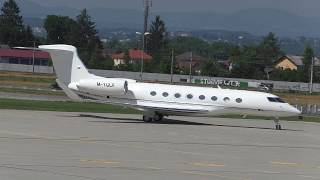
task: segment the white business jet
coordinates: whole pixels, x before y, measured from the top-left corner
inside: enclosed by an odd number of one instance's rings
[[[100,102],[126,106],[142,111],[144,122],[160,121],[166,116],[172,115],[185,116],[210,116],[234,114],[260,116],[274,117],[277,131],[281,129],[279,121],[279,117],[298,116],[301,112],[275,95],[267,93],[251,91],[224,89],[218,88],[171,85],[137,82],[136,80],[119,78],[106,78],[90,74],[78,56],[76,47],[68,45],[42,45],[39,49],[50,53],[56,73],[58,84],[71,99],[81,101],[87,99],[93,100]]]

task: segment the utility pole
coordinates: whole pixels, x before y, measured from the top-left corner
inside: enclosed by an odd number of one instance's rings
[[[309,89],[309,93],[312,94],[313,90],[313,77],[314,65],[314,61],[315,57],[313,55],[312,60],[310,67],[311,66],[310,70],[311,68],[310,73],[310,80]]]
[[[171,85],[173,82],[173,73],[174,59],[174,51],[172,48],[171,62]]]
[[[143,79],[143,72],[144,60],[145,44],[146,44],[145,41],[146,40],[145,35],[151,34],[149,33],[148,32],[148,22],[150,7],[152,7],[152,0],[145,0],[143,1],[144,5],[144,26],[142,36],[143,36],[142,39],[143,42],[141,43],[143,44],[142,51],[141,66],[141,70],[140,74],[141,82]]]
[[[142,37],[142,46],[141,57],[141,61],[140,74],[140,78],[141,82],[143,79],[143,75],[144,59],[144,51],[146,46],[145,41],[145,36],[150,35],[150,34],[149,32],[145,32],[143,35],[141,32],[136,32],[137,35],[141,35]]]
[[[190,57],[189,70],[189,83],[193,83],[191,82],[192,78],[192,68],[193,56],[193,52],[191,51]]]

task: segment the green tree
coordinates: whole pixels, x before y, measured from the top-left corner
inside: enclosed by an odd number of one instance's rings
[[[239,50],[240,51],[238,46],[234,45],[230,43],[222,42],[215,42],[209,45],[209,50],[206,52],[202,52],[201,56],[206,56],[211,58],[213,59],[226,60],[230,58],[235,52],[235,50]]]
[[[1,7],[0,22],[0,42],[3,43],[7,44],[11,46],[18,46],[16,45],[26,46],[34,43],[31,42],[35,41],[35,37],[33,36],[32,29],[29,27],[25,27],[23,24],[22,16],[20,14],[20,10],[17,4],[14,0],[8,0],[6,1],[5,1],[2,8]]]
[[[88,14],[87,9],[83,9],[80,13],[76,18],[76,20],[79,25],[80,31],[83,36],[80,38],[82,38],[86,41],[90,40],[92,38],[96,37],[98,32],[96,29],[95,24],[91,19],[90,15]]]
[[[170,49],[174,49],[176,53],[177,54],[181,54],[185,52],[191,51],[195,53],[205,57],[209,54],[210,50],[210,44],[198,38],[192,37],[178,37],[170,41],[169,46]]]
[[[257,60],[258,54],[258,47],[254,45],[250,45],[252,46],[244,46],[240,56],[239,56],[237,60],[233,62],[234,66],[231,73],[231,76],[237,78],[245,78],[252,79],[250,78],[259,79],[263,79],[264,77],[264,71],[263,73],[264,68],[264,64],[263,64]]]
[[[273,63],[282,55],[282,51],[281,53],[279,42],[274,33],[270,32],[268,35],[263,38],[263,40],[258,47],[257,52],[257,61],[258,61],[266,67],[274,66],[273,65]]]
[[[23,28],[21,33],[20,42],[21,42],[20,45],[25,46],[30,46],[30,47],[34,45],[33,43],[34,43],[38,44],[39,42],[39,41],[33,34],[32,28],[29,26],[27,26]]]
[[[216,77],[221,76],[225,76],[227,74],[226,70],[224,70],[221,66],[221,65],[216,62],[212,60],[208,60],[203,63],[205,64],[202,64],[201,69],[201,75],[206,76]]]
[[[44,28],[46,29],[47,33],[47,39],[48,43],[57,44],[63,43],[73,45],[78,45],[72,41],[76,38],[71,38],[72,35],[75,35],[74,30],[78,29],[77,27],[77,23],[72,19],[66,16],[65,16],[48,15],[44,22]]]
[[[147,46],[149,51],[152,55],[156,53],[158,51],[164,48],[168,43],[168,35],[167,30],[165,26],[165,22],[162,20],[161,20],[160,16],[156,16],[155,20],[152,23],[150,27],[150,33],[151,33],[149,37],[147,37],[148,42],[148,46]]]
[[[232,52],[231,57],[234,64],[234,67],[230,76],[234,77],[243,78],[265,79],[268,77],[264,71],[266,67],[272,67],[274,63],[282,54],[279,44],[278,40],[273,33],[269,33],[268,35],[264,37],[262,42],[260,44],[256,45],[244,46],[242,51],[239,51],[239,49],[234,49],[230,52]]]
[[[68,17],[64,16],[48,15],[45,21],[44,26],[47,32],[47,39],[48,43],[53,43],[57,44],[60,43],[69,44],[77,47],[80,58],[83,60],[84,64],[88,66],[88,68],[99,68],[103,67],[100,61],[102,56],[102,51],[103,47],[99,37],[97,33],[98,32],[95,27],[95,23],[91,19],[86,9],[85,9],[80,12],[80,14],[76,17],[76,21]]]
[[[91,19],[90,15],[88,13],[87,9],[83,9],[80,13],[76,18],[76,21],[78,25],[78,30],[74,33],[78,35],[76,37],[80,51],[80,56],[84,59],[89,59],[92,55],[92,54],[95,50],[96,47],[102,49],[102,44],[97,34],[98,32],[96,29],[95,24]]]
[[[92,56],[88,64],[90,68],[99,69],[112,69],[114,65],[113,60],[111,58],[107,58],[102,55],[102,51],[100,47],[97,44],[92,54]]]
[[[78,28],[74,34],[77,34],[77,45],[79,49],[79,54],[82,59],[83,59],[85,64],[89,64],[86,61],[95,56],[92,55],[97,52],[96,48],[99,48],[99,50],[102,54],[102,49],[103,47],[101,42],[100,39],[97,34],[98,32],[96,29],[95,24],[91,19],[90,15],[88,14],[87,9],[83,9],[80,13],[76,18],[76,23],[77,21]]]

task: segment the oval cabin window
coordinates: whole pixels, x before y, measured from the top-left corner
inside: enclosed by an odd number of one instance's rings
[[[180,98],[181,96],[181,94],[177,93],[175,95],[176,98]]]
[[[153,90],[150,94],[150,95],[155,96],[156,96],[157,93],[154,91]]]
[[[188,99],[192,99],[193,97],[193,95],[192,94],[188,94],[187,97]]]
[[[238,103],[242,103],[242,99],[241,98],[237,98],[236,101]]]
[[[229,102],[230,100],[230,98],[229,97],[225,97],[223,100],[226,102]]]
[[[200,95],[199,98],[200,100],[204,100],[205,98],[205,96],[204,95]]]
[[[213,101],[217,101],[218,98],[216,96],[212,96],[214,97],[211,97],[212,102]]]
[[[166,92],[165,91],[162,95],[164,96],[162,97],[168,97],[170,95]]]

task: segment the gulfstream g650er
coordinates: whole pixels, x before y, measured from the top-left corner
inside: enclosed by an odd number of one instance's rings
[[[202,87],[197,87],[148,83],[137,82],[136,80],[128,79],[100,77],[89,73],[85,66],[79,58],[75,47],[67,45],[43,45],[38,48],[50,53],[57,76],[57,81],[60,86],[71,99],[76,100],[82,100],[86,98],[100,102],[115,104],[131,107],[142,111],[144,122],[159,121],[165,116],[173,115],[192,116],[210,116],[230,114],[250,115],[259,116],[268,116],[277,118],[282,117],[299,115],[300,111],[282,100],[277,96],[268,93],[249,91]],[[276,129],[281,129],[280,121],[276,120]]]

